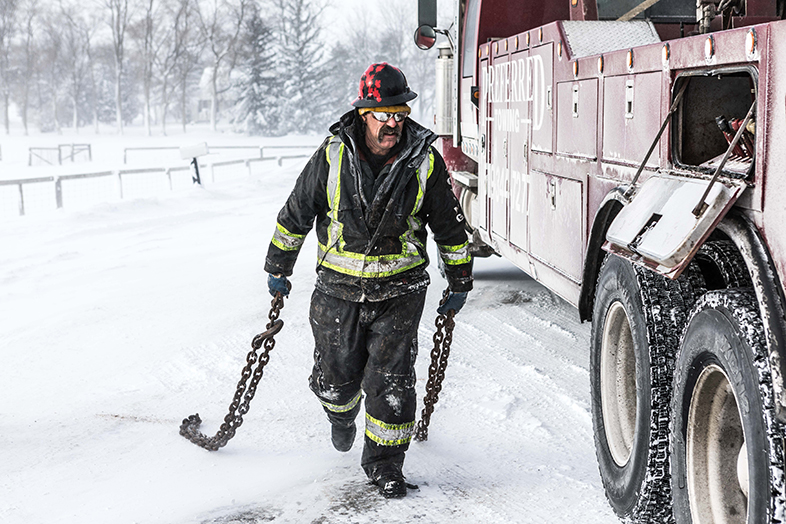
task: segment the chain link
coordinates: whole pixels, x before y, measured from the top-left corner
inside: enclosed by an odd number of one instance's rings
[[[424,407],[422,411],[421,418],[416,427],[414,437],[416,441],[426,441],[428,437],[428,427],[434,407],[438,400],[444,378],[451,347],[453,330],[455,326],[454,317],[456,312],[451,309],[444,315],[438,315],[435,322],[437,329],[433,337],[434,345],[431,354],[431,362],[429,368],[429,375],[426,386],[426,394],[424,398]],[[445,290],[442,303],[447,299],[449,291]]]
[[[180,434],[193,443],[210,451],[216,451],[227,444],[234,435],[243,422],[243,416],[248,413],[251,401],[255,395],[258,384],[263,375],[263,371],[269,360],[269,354],[275,345],[274,336],[283,328],[283,321],[278,318],[284,303],[284,296],[277,292],[271,303],[271,309],[268,316],[269,322],[266,327],[266,331],[255,336],[251,344],[252,349],[246,357],[246,365],[242,368],[241,376],[227,414],[217,433],[212,438],[198,431],[202,421],[198,413],[185,418],[180,427]],[[261,354],[257,353],[260,348],[264,348]]]

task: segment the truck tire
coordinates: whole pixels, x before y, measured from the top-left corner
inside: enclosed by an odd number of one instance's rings
[[[701,277],[692,269],[674,282],[649,270],[637,267],[619,257],[608,255],[601,268],[595,296],[591,339],[590,372],[592,411],[595,444],[600,474],[608,500],[617,515],[629,522],[668,522],[671,512],[668,441],[670,394],[673,370],[673,359],[688,312],[695,298],[694,291],[701,287]]]
[[[752,282],[744,260],[734,243],[728,240],[712,240],[704,243],[695,256],[694,263],[700,267],[705,279],[708,289],[719,289],[741,287],[752,287]]]
[[[672,485],[675,522],[697,524],[714,523],[735,524],[784,522],[784,470],[782,426],[776,419],[770,368],[763,329],[754,292],[749,289],[726,289],[708,292],[697,302],[690,315],[677,358],[672,401]]]

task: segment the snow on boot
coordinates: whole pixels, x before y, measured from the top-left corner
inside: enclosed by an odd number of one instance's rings
[[[419,489],[417,485],[407,483],[401,471],[401,466],[394,464],[386,464],[375,469],[370,481],[379,487],[380,494],[386,498],[401,498],[407,496],[407,489]]]
[[[349,425],[340,424],[335,422],[331,424],[332,426],[331,437],[332,443],[335,449],[341,452],[347,452],[352,448],[356,433],[356,425],[353,420]]]
[[[379,486],[379,490],[381,495],[386,498],[401,498],[407,496],[407,484],[406,484],[403,476],[385,475],[376,480],[376,485]]]

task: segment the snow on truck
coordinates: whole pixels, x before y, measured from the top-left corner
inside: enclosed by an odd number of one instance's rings
[[[478,253],[495,251],[577,307],[582,320],[592,320],[590,367],[592,416],[599,469],[606,495],[616,514],[631,522],[769,523],[784,522],[784,448],[786,444],[786,324],[783,280],[786,273],[786,31],[785,0],[459,0],[450,29],[436,29],[436,0],[420,0],[416,43],[423,49],[434,45],[439,33],[447,36],[437,60],[437,132]]]

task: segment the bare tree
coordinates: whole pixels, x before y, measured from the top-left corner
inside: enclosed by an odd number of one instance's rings
[[[37,0],[27,0],[22,3],[20,10],[20,20],[24,24],[20,27],[22,34],[18,57],[18,72],[16,89],[25,136],[29,134],[29,115],[31,90],[36,78],[35,63],[37,54],[35,48],[36,44],[35,37],[40,12]]]
[[[51,129],[58,133],[62,132],[58,116],[58,105],[61,93],[64,73],[62,25],[60,19],[60,14],[56,9],[47,13],[40,46],[38,50],[39,61],[38,65],[39,85],[41,87],[39,105],[42,111],[41,115],[42,119],[41,126],[44,130]],[[44,106],[48,106],[48,119],[47,112]]]
[[[82,37],[84,44],[84,48],[87,59],[88,66],[87,70],[90,89],[92,119],[95,133],[99,133],[99,90],[95,72],[96,68],[96,60],[93,39],[97,26],[95,22],[95,14],[91,14],[87,20],[87,25],[82,27]]]
[[[251,0],[207,0],[199,9],[199,24],[210,58],[211,75],[210,80],[211,98],[210,125],[214,131],[217,127],[218,100],[220,93],[230,87],[229,82],[219,91],[219,78],[222,74],[228,80],[235,63],[236,55],[234,51],[244,25]]]
[[[196,32],[193,27],[194,10],[195,6],[192,0],[177,0],[166,4],[166,23],[169,29],[165,33],[161,41],[161,51],[157,54],[154,63],[155,73],[160,83],[161,120],[162,132],[166,136],[166,123],[170,100],[173,88],[172,82],[176,71],[179,65],[189,51],[189,45]]]
[[[104,0],[104,7],[109,11],[109,24],[111,29],[112,39],[113,54],[115,65],[115,86],[116,114],[118,133],[123,134],[122,91],[122,81],[125,63],[125,39],[131,20],[132,13],[129,0]]]
[[[68,79],[68,89],[72,104],[72,126],[77,132],[79,125],[79,117],[80,101],[86,91],[90,65],[88,53],[86,47],[87,42],[84,33],[87,23],[82,17],[83,11],[76,8],[72,5],[67,5],[61,2],[60,12],[63,22],[61,26],[63,51],[62,56]]]
[[[11,55],[12,40],[16,27],[17,8],[18,0],[0,0],[0,92],[3,98],[3,118],[6,134],[10,134],[10,121],[9,117],[10,95],[12,82]]]
[[[175,46],[179,48],[173,64],[174,74],[176,78],[179,95],[179,106],[182,130],[185,134],[189,115],[188,108],[189,94],[192,84],[192,80],[197,72],[205,42],[199,29],[196,0],[179,0],[184,13],[179,17],[180,22],[176,27]]]
[[[140,61],[144,103],[143,115],[145,128],[148,135],[152,135],[152,127],[151,116],[153,101],[154,81],[162,81],[156,75],[156,69],[160,70],[160,55],[169,52],[177,27],[172,25],[172,4],[176,5],[174,16],[176,24],[182,2],[178,4],[170,0],[142,0],[142,17],[132,26],[130,34],[134,39],[138,48]],[[170,62],[164,72],[170,76],[172,64]]]

